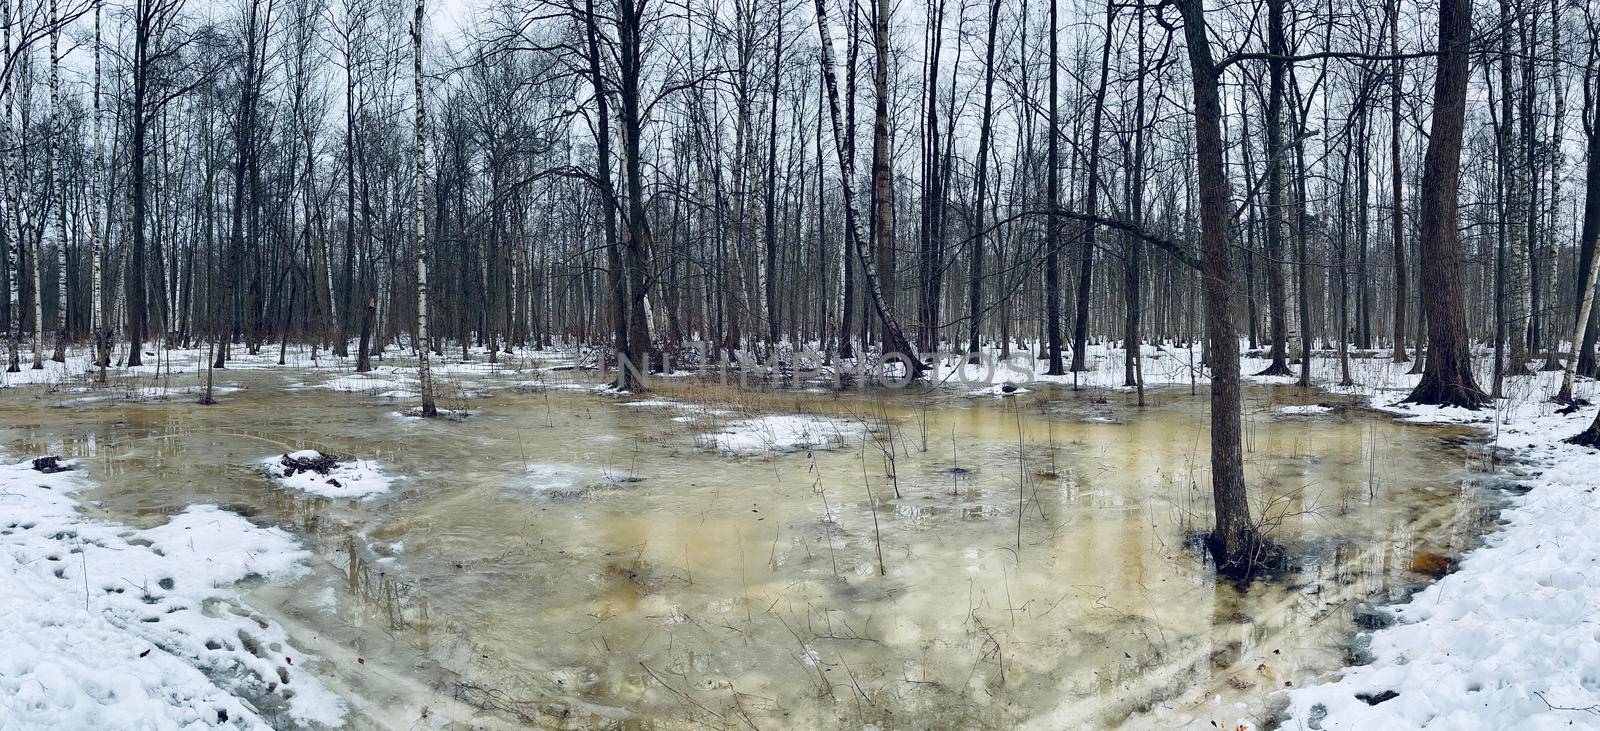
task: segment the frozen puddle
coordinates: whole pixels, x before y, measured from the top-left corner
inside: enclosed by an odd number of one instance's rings
[[[682,423],[692,423],[703,418],[707,418],[724,416],[731,413],[725,410],[689,403],[658,399],[646,399],[618,403],[620,406],[639,409],[657,409],[677,412],[683,415],[671,417],[674,421]]]
[[[1291,577],[1240,589],[1216,580],[1187,540],[1208,503],[1197,467],[1210,402],[1181,388],[1159,394],[1160,407],[1136,411],[1128,397],[1016,409],[1039,396],[960,398],[983,383],[938,394],[717,391],[705,383],[603,400],[587,385],[548,398],[500,383],[480,414],[459,423],[389,417],[416,402],[388,404],[304,386],[346,373],[233,373],[242,391],[202,410],[179,398],[126,410],[112,401],[43,410],[31,389],[0,391],[11,426],[4,447],[21,456],[46,447],[82,457],[82,478],[116,475],[77,500],[97,518],[175,524],[148,533],[113,524],[106,539],[41,523],[43,546],[12,561],[0,537],[0,563],[30,577],[0,587],[0,616],[28,624],[1,637],[34,659],[0,658],[0,728],[203,728],[216,725],[298,727],[276,672],[284,668],[297,699],[309,692],[304,666],[347,704],[345,724],[355,728],[547,725],[780,728],[1225,728],[1293,715],[1288,727],[1327,712],[1326,729],[1357,706],[1351,725],[1454,700],[1509,702],[1486,665],[1522,663],[1550,683],[1530,686],[1559,706],[1583,708],[1588,649],[1545,653],[1566,634],[1485,620],[1473,632],[1516,635],[1523,651],[1483,660],[1460,654],[1463,673],[1435,677],[1410,642],[1396,645],[1382,676],[1361,674],[1284,712],[1285,696],[1344,667],[1357,603],[1378,604],[1425,582],[1414,556],[1457,557],[1493,525],[1499,505],[1469,431],[1411,427],[1329,397],[1337,416],[1277,416],[1277,407],[1321,401],[1250,386],[1241,396],[1252,417],[1251,468],[1296,502],[1275,529],[1299,560]],[[272,577],[274,568],[197,567],[137,567],[122,580],[122,554],[153,562],[190,552],[187,534],[220,525],[218,538],[260,539],[249,522],[199,504],[240,506],[256,524],[306,530],[303,544],[253,549],[257,561],[306,547],[304,578],[225,583],[251,571]],[[374,499],[307,499],[330,478],[285,490],[263,462],[291,445],[371,458],[394,482]],[[1587,554],[1571,554],[1557,570],[1530,564],[1513,597],[1584,585]],[[146,713],[21,715],[12,706],[86,709],[120,678],[117,697],[166,704]],[[1454,614],[1477,585],[1458,585],[1426,603]],[[191,614],[199,618],[184,642],[154,635]],[[23,491],[0,482],[0,531]],[[86,570],[72,549],[87,536],[122,550],[87,549]],[[1589,605],[1552,599],[1540,623]],[[1593,518],[1592,503],[1571,501],[1571,523]],[[227,555],[195,537],[195,550]]]
[[[325,456],[317,450],[302,450],[268,458],[262,462],[263,468],[275,482],[291,489],[331,498],[363,498],[389,492],[391,480],[374,461],[342,458],[337,460],[337,465],[323,473],[298,467],[302,462],[318,460]]]
[[[345,704],[304,669],[309,658],[291,645],[281,627],[238,600],[235,583],[253,577],[288,579],[298,576],[309,553],[279,528],[259,528],[240,516],[209,505],[192,505],[162,526],[136,531],[83,516],[71,494],[89,486],[77,470],[44,475],[27,463],[0,466],[0,503],[6,516],[0,527],[0,643],[8,649],[0,655],[0,724],[9,728],[172,728],[198,726],[253,729],[287,725],[341,725]]]
[[[137,388],[127,391],[127,399],[141,401],[159,401],[172,399],[189,398],[197,398],[206,392],[205,385],[186,385],[184,386],[156,386]],[[215,385],[211,389],[213,395],[231,394],[240,391],[240,387]]]
[[[749,454],[765,452],[780,452],[814,448],[834,448],[844,446],[849,440],[862,434],[861,427],[844,420],[808,415],[773,415],[731,422],[717,432],[700,435],[697,442],[704,447],[734,454]]]
[[[1331,407],[1318,404],[1302,405],[1280,406],[1274,409],[1276,414],[1288,416],[1307,416],[1331,413],[1335,410]]]
[[[596,468],[582,465],[561,463],[541,463],[528,466],[525,480],[516,485],[521,489],[552,497],[577,496],[593,485],[612,482],[605,473]]]

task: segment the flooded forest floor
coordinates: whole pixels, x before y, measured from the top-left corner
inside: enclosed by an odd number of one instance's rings
[[[1600,542],[1570,538],[1594,512],[1600,457],[1559,443],[1593,416],[1555,412],[1551,373],[1507,383],[1513,397],[1482,413],[1395,407],[1413,377],[1381,357],[1353,361],[1358,388],[1317,390],[1264,380],[1245,389],[1245,443],[1253,513],[1291,555],[1291,571],[1243,586],[1217,580],[1195,538],[1210,522],[1206,389],[1192,352],[1171,346],[1147,350],[1145,406],[1121,384],[1121,351],[1096,348],[1093,371],[1064,378],[960,368],[930,387],[863,389],[750,377],[744,385],[689,373],[655,379],[648,394],[614,394],[567,351],[446,359],[435,365],[444,419],[417,419],[414,361],[390,355],[370,374],[302,349],[240,356],[216,374],[217,405],[196,405],[206,375],[201,351],[165,351],[158,363],[96,384],[82,356],[0,382],[0,608],[21,619],[0,631],[21,650],[0,663],[0,726],[129,722],[318,728],[1057,728],[1418,727],[1454,718],[1585,721],[1600,679],[1588,617],[1600,588]],[[1334,359],[1317,357],[1314,381],[1332,383]]]

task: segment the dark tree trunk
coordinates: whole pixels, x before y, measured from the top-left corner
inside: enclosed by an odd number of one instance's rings
[[[622,390],[639,391],[646,387],[639,376],[650,367],[651,348],[646,309],[649,281],[647,271],[647,247],[651,238],[644,200],[644,186],[641,155],[642,108],[641,87],[643,72],[645,0],[618,0],[619,69],[624,181],[626,188],[626,206],[627,238],[623,253],[623,262],[627,280],[629,305],[627,363],[638,367],[635,374],[625,365],[619,366],[618,385]]]
[[[1440,63],[1435,79],[1433,121],[1425,157],[1421,197],[1422,287],[1431,294],[1425,301],[1429,337],[1423,378],[1405,401],[1421,404],[1451,405],[1475,409],[1490,403],[1488,396],[1477,386],[1472,372],[1470,341],[1466,326],[1462,292],[1461,261],[1457,227],[1459,170],[1469,69],[1469,46],[1471,35],[1471,0],[1440,0],[1439,43]]]
[[[1136,235],[1124,234],[1124,344],[1124,386],[1137,388],[1140,407],[1145,404],[1142,377],[1141,311],[1140,304],[1141,291],[1142,243]],[[1145,58],[1144,15],[1136,14],[1137,66],[1137,77],[1135,82],[1134,135],[1131,169],[1127,185],[1127,206],[1131,221],[1136,226],[1142,225],[1143,219],[1142,209],[1145,192],[1145,73],[1147,68]]]
[[[1059,217],[1052,215],[1047,222],[1044,294],[1048,366],[1047,375],[1061,375],[1065,373],[1062,359],[1060,269],[1059,261],[1060,237]],[[1059,73],[1058,30],[1058,0],[1051,0],[1049,8],[1049,54],[1047,119],[1047,155],[1046,170],[1047,206],[1052,213],[1060,209],[1059,174],[1059,162],[1058,77]]]
[[[971,214],[970,264],[968,302],[969,317],[967,343],[969,362],[977,363],[980,349],[981,326],[983,311],[982,285],[984,276],[985,216],[988,179],[988,159],[992,129],[993,90],[995,71],[994,63],[1000,0],[991,0],[990,7],[982,108],[977,155],[974,171],[975,202]]]
[[[1395,363],[1407,362],[1408,358],[1405,347],[1405,336],[1407,309],[1407,268],[1405,252],[1400,130],[1402,72],[1401,61],[1397,58],[1391,63],[1390,138],[1392,204],[1391,221],[1395,285],[1391,360]],[[1398,42],[1399,0],[1389,0],[1390,55],[1399,56]]]
[[[1105,9],[1105,21],[1100,68],[1100,77],[1095,93],[1091,115],[1085,212],[1092,217],[1098,215],[1100,180],[1100,153],[1105,100],[1109,78],[1109,63],[1114,21],[1117,7],[1115,2],[1108,2]],[[1086,354],[1089,301],[1093,279],[1093,263],[1096,244],[1096,225],[1090,224],[1085,227],[1077,286],[1071,370],[1077,372],[1088,370]]]
[[[765,191],[765,204],[764,291],[767,346],[772,353],[778,346],[780,325],[777,307],[777,263],[778,237],[777,208],[777,152],[780,76],[783,47],[781,2],[780,7],[776,13],[777,25],[773,55],[770,96],[768,152]]]
[[[1265,548],[1250,514],[1245,488],[1242,452],[1238,338],[1232,317],[1233,276],[1228,243],[1229,187],[1223,164],[1223,139],[1220,128],[1221,110],[1217,78],[1206,29],[1203,0],[1177,0],[1183,16],[1194,96],[1194,111],[1205,305],[1207,360],[1211,366],[1211,470],[1215,525],[1208,542],[1221,574],[1249,575]]]
[[[628,341],[626,286],[623,279],[623,264],[616,223],[618,212],[611,168],[609,109],[605,81],[601,71],[598,22],[593,0],[585,0],[585,26],[589,79],[596,107],[595,133],[596,137],[596,161],[595,168],[605,242],[610,311],[613,328],[613,344],[619,370],[615,385],[620,389],[628,389],[622,375],[627,366],[621,359],[629,352]]]
[[[1575,327],[1582,331],[1582,341],[1590,342],[1595,334],[1595,314],[1600,308],[1594,307],[1596,281],[1600,276],[1600,268],[1595,261],[1595,253],[1600,242],[1600,119],[1596,119],[1588,129],[1585,200],[1580,235],[1580,248],[1587,256],[1581,267],[1578,293],[1580,305]],[[1600,413],[1584,432],[1574,437],[1569,441],[1587,446],[1600,446]],[[1576,369],[1570,360],[1558,400],[1570,401],[1572,396],[1572,382]],[[1591,84],[1597,95],[1593,98],[1600,99],[1600,69],[1591,78],[1584,81]]]
[[[1285,201],[1283,175],[1285,156],[1282,134],[1286,63],[1282,58],[1287,52],[1284,30],[1283,10],[1286,0],[1267,0],[1268,16],[1268,48],[1273,57],[1269,59],[1269,93],[1265,124],[1267,161],[1266,206],[1266,253],[1265,262],[1268,290],[1270,353],[1271,363],[1256,375],[1271,376],[1293,375],[1287,364],[1287,305],[1282,263],[1284,257],[1283,234]]]

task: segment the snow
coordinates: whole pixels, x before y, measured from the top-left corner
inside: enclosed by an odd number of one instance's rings
[[[419,397],[415,379],[396,375],[352,374],[333,378],[315,386],[341,392],[365,394],[388,399],[406,399]]]
[[[725,416],[733,413],[727,410],[702,405],[662,399],[640,399],[629,401],[618,401],[619,406],[636,409],[656,409],[680,412],[684,415],[672,417],[674,421],[682,423],[693,423],[702,419]]]
[[[1326,729],[1456,729],[1563,728],[1600,723],[1600,642],[1595,641],[1600,622],[1593,610],[1600,605],[1600,540],[1592,531],[1600,500],[1594,489],[1600,470],[1600,455],[1568,453],[1535,481],[1532,492],[1502,516],[1509,524],[1463,561],[1459,570],[1388,611],[1399,623],[1371,635],[1372,664],[1347,669],[1336,681],[1290,693],[1290,715]],[[1399,695],[1374,706],[1357,698],[1358,693],[1373,697],[1389,691]]]
[[[1380,389],[1335,389],[1346,392],[1369,391],[1373,406],[1413,421],[1470,424],[1490,432],[1496,446],[1513,450],[1531,489],[1500,514],[1504,526],[1462,559],[1459,569],[1386,611],[1396,624],[1364,635],[1373,662],[1347,669],[1325,683],[1288,691],[1287,728],[1356,729],[1544,729],[1600,726],[1600,576],[1600,538],[1592,528],[1600,512],[1600,452],[1563,443],[1562,439],[1581,432],[1596,415],[1593,406],[1563,416],[1549,400],[1559,386],[1560,372],[1506,379],[1506,398],[1493,410],[1471,411],[1397,403],[1418,377],[1398,374],[1399,367],[1380,361],[1364,365],[1391,386]],[[1577,396],[1594,400],[1600,387],[1582,380],[1575,387]],[[1374,705],[1368,703],[1387,693],[1399,694]]]
[[[850,438],[860,436],[863,430],[847,421],[810,415],[770,415],[731,422],[718,432],[701,435],[700,442],[705,447],[735,454],[750,454],[766,452],[781,452],[812,448],[827,448],[843,446]]]
[[[466,410],[452,409],[436,407],[436,413],[432,419],[423,416],[421,405],[390,413],[391,417],[410,422],[424,422],[432,420],[455,421],[461,421],[469,417],[470,413]]]
[[[63,383],[79,377],[88,370],[90,358],[86,353],[80,356],[69,356],[64,364],[46,360],[42,364],[43,368],[35,370],[31,366],[31,354],[20,353],[20,371],[12,373],[4,373],[3,353],[0,353],[0,387],[16,387],[34,385],[53,385]]]
[[[689,405],[661,399],[643,399],[623,402],[619,402],[619,405],[632,408],[674,408],[683,409],[692,408]]]
[[[965,396],[972,397],[1005,397],[1023,395],[1033,392],[1031,390],[1008,382],[1000,383],[984,388],[969,391]]]
[[[136,388],[128,392],[127,399],[141,401],[158,401],[179,398],[199,398],[206,390],[204,385],[186,385],[184,386],[156,386]],[[214,385],[212,389],[213,395],[221,395],[235,393],[241,390],[239,387]]]
[[[1275,408],[1274,412],[1280,415],[1297,416],[1310,416],[1331,413],[1334,409],[1328,406],[1317,404],[1310,405],[1300,405],[1280,406]]]
[[[382,472],[381,467],[374,461],[348,458],[339,458],[336,466],[325,476],[312,471],[302,471],[292,475],[286,475],[287,470],[282,463],[282,458],[286,456],[297,459],[315,459],[323,455],[316,450],[302,450],[283,455],[273,456],[262,461],[262,467],[278,484],[291,489],[331,498],[367,498],[389,492],[392,480]]]
[[[240,601],[236,583],[251,577],[289,580],[299,575],[309,554],[281,529],[256,527],[241,516],[207,505],[194,505],[159,527],[137,531],[83,516],[71,495],[90,485],[79,469],[45,476],[26,463],[0,465],[0,575],[0,663],[0,728],[268,728],[286,723],[341,726],[345,705],[304,668],[313,660],[292,646],[282,628]]]

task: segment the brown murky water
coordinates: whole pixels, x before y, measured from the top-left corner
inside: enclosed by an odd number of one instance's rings
[[[1276,407],[1319,399],[1293,388],[1247,390],[1246,446],[1254,504],[1302,567],[1290,576],[1241,589],[1216,580],[1190,539],[1209,519],[1205,393],[1158,389],[1141,411],[1127,394],[1044,388],[1004,399],[910,392],[838,394],[669,382],[648,397],[690,406],[641,405],[560,385],[563,374],[478,370],[447,375],[448,407],[469,409],[465,421],[422,421],[395,414],[411,402],[378,395],[407,388],[404,375],[349,393],[316,388],[339,371],[219,371],[219,383],[242,387],[208,408],[187,395],[136,403],[126,382],[106,393],[76,386],[13,388],[0,393],[0,449],[17,458],[46,451],[82,457],[100,488],[88,496],[108,518],[149,525],[195,501],[220,504],[301,533],[318,552],[312,575],[292,586],[257,586],[250,601],[285,624],[302,647],[322,657],[315,669],[351,700],[355,728],[463,724],[568,728],[930,728],[1212,727],[1271,717],[1274,692],[1346,664],[1357,603],[1396,599],[1427,577],[1413,570],[1469,548],[1493,520],[1495,495],[1461,431],[1406,425],[1358,410],[1290,417]],[[258,472],[261,459],[302,447],[375,459],[398,480],[392,493],[362,502],[286,493]],[[779,413],[827,418],[829,448],[729,455],[706,441],[741,420]],[[193,373],[159,382],[170,387],[198,383]]]

